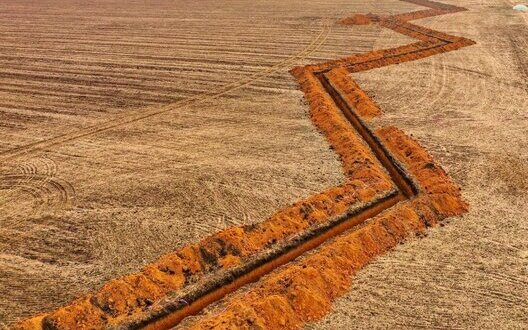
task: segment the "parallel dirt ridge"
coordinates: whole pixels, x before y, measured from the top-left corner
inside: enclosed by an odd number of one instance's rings
[[[224,328],[240,328],[293,329],[320,318],[329,311],[332,301],[348,289],[351,275],[375,257],[387,251],[411,235],[417,235],[447,217],[463,214],[467,209],[458,188],[417,142],[395,127],[372,128],[368,121],[381,114],[381,110],[350,76],[351,73],[414,60],[472,45],[473,41],[414,25],[409,20],[457,12],[465,9],[425,0],[401,0],[425,6],[430,9],[390,16],[358,15],[342,20],[340,24],[377,24],[419,40],[408,45],[354,55],[334,61],[294,68],[291,72],[297,80],[309,103],[313,123],[324,135],[341,160],[346,179],[342,185],[323,191],[278,212],[265,221],[249,226],[233,227],[160,258],[140,272],[110,281],[97,292],[84,296],[57,310],[19,323],[15,329],[95,329],[107,327],[165,329],[179,324],[182,320],[248,283],[257,281],[264,275],[325,243],[314,253],[277,270],[244,293],[231,296],[221,312],[200,318],[191,326],[197,329]]]

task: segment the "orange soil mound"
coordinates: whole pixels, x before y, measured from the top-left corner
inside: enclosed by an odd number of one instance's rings
[[[383,141],[384,145],[390,149],[392,153],[400,163],[404,164],[407,170],[417,181],[422,194],[428,195],[433,207],[440,214],[442,218],[449,216],[462,214],[467,211],[468,205],[462,200],[459,187],[454,184],[442,168],[434,163],[432,158],[425,149],[420,146],[418,142],[408,136],[400,130],[394,127],[385,127],[376,131],[376,135]]]
[[[260,284],[247,293],[233,296],[226,303],[225,311],[200,320],[190,328],[196,329],[299,329],[302,324],[322,318],[330,309],[332,301],[345,292],[350,285],[352,274],[369,262],[372,258],[385,252],[411,234],[424,232],[426,226],[436,223],[434,213],[418,201],[404,203],[374,219],[369,225],[337,239],[317,253],[278,271],[267,278]]]
[[[386,17],[369,14],[370,15],[355,15],[349,18],[342,19],[341,23],[347,25],[356,25],[358,20],[365,22],[367,18],[371,23],[377,23],[384,27],[391,29],[397,32],[419,40],[418,42],[398,47],[373,51],[365,54],[356,54],[349,57],[309,66],[312,71],[317,72],[328,71],[335,68],[344,67],[351,73],[373,69],[397,63],[401,63],[411,61],[454,50],[474,44],[474,42],[466,38],[454,36],[410,23],[407,21],[428,17],[447,14],[467,10],[464,8],[448,5],[425,0],[401,0],[432,8],[423,10]]]
[[[372,23],[373,22],[371,18],[367,15],[361,14],[356,14],[356,15],[349,17],[346,18],[340,21],[341,24],[348,25],[368,25]]]
[[[434,164],[430,155],[413,140],[394,127],[381,128],[378,132],[389,145],[400,161],[414,176],[424,191],[419,197],[403,202],[374,218],[364,226],[340,237],[324,246],[320,251],[275,272],[249,291],[242,294],[236,294],[227,300],[222,312],[202,318],[192,325],[192,329],[297,329],[305,323],[320,319],[330,310],[331,302],[346,291],[350,285],[351,275],[378,255],[382,254],[411,236],[422,234],[427,227],[434,225],[447,216],[459,215],[467,210],[467,205],[462,200],[458,189],[450,180],[442,169]]]
[[[177,253],[164,256],[156,262],[146,267],[143,272],[112,280],[96,293],[80,299],[44,317],[43,323],[55,328],[64,329],[81,328],[88,325],[96,327],[118,323],[144,311],[154,302],[171,292],[185,287],[192,277],[203,276],[217,269],[231,267],[242,263],[244,257],[248,257],[276,242],[308,228],[315,223],[328,220],[334,215],[344,213],[350,203],[369,200],[375,195],[372,187],[363,190],[352,182],[344,186],[331,189],[325,193],[312,197],[281,212],[267,221],[253,227],[245,228],[237,227],[228,229],[195,245],[188,246]]]
[[[410,24],[404,20],[462,10],[457,7],[440,5],[424,0],[407,0],[414,3],[424,4],[434,9],[412,13],[406,16],[379,19],[381,25],[421,40],[409,45],[357,55],[339,60],[292,70],[310,104],[312,120],[341,158],[347,179],[343,186],[331,188],[280,211],[264,222],[250,226],[229,228],[198,243],[187,246],[174,253],[166,255],[148,266],[141,272],[110,281],[97,292],[81,298],[49,314],[21,322],[17,328],[28,329],[52,328],[63,329],[96,328],[117,324],[149,310],[149,306],[171,292],[180,290],[219,270],[242,264],[258,253],[307,229],[344,213],[354,204],[369,201],[395,188],[388,175],[371,151],[354,131],[316,77],[314,72],[323,72],[361,118],[366,119],[379,115],[380,110],[347,74],[391,64],[409,61],[456,49],[474,43],[470,40],[452,36]],[[422,193],[419,197],[399,205],[374,219],[368,226],[338,239],[319,253],[306,259],[296,270],[286,270],[272,276],[252,294],[254,298],[234,299],[226,314],[217,321],[203,321],[208,324],[239,326],[241,318],[246,322],[249,318],[240,316],[242,312],[252,317],[252,324],[265,324],[269,328],[293,326],[321,316],[329,307],[330,302],[348,286],[349,275],[377,255],[384,252],[412,233],[419,233],[426,227],[445,217],[462,213],[468,207],[460,199],[459,191],[425,151],[417,143],[395,128],[381,128],[376,133],[397,160],[403,164],[418,183]],[[378,20],[370,15],[369,20]]]
[[[45,325],[61,329],[70,329],[90,325],[96,328],[111,324],[117,324],[125,319],[141,313],[157,300],[171,292],[178,290],[208,274],[221,269],[226,269],[242,263],[248,258],[270,246],[284,240],[309,228],[314,225],[346,212],[350,206],[360,202],[367,202],[384,192],[390,191],[394,186],[389,177],[370,150],[353,130],[314,76],[299,72],[299,81],[311,104],[311,116],[314,123],[326,136],[331,146],[341,158],[347,180],[343,186],[331,188],[321,193],[310,197],[278,212],[266,221],[252,226],[229,228],[198,243],[185,247],[174,253],[166,255],[147,267],[141,272],[110,281],[97,292],[77,300],[69,305],[47,315],[42,319]]]
[[[381,111],[378,107],[357,84],[354,80],[349,77],[349,72],[344,68],[336,68],[325,74],[337,91],[340,91],[341,96],[353,107],[357,115],[363,119],[368,120],[377,116],[381,115]]]

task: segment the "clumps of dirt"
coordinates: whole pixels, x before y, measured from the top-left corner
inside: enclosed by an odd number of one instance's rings
[[[13,330],[38,330],[43,329],[43,319],[45,316],[45,314],[40,314],[42,315],[37,315],[31,318],[22,321],[17,324],[14,325]]]
[[[364,120],[369,120],[380,115],[382,113],[379,107],[374,102],[357,84],[354,80],[349,77],[350,73],[344,68],[340,67],[329,71],[326,75],[329,81],[340,94],[354,109],[357,114]]]
[[[390,180],[387,173],[380,168],[382,168],[369,149],[360,140],[346,119],[334,103],[310,68],[296,68],[290,71],[296,78],[299,84],[310,104],[311,118],[317,128],[322,131],[329,143],[342,160],[345,174],[349,179],[354,180],[356,175],[371,178],[367,184],[377,186],[381,184],[386,187]],[[355,146],[358,141],[362,145],[362,149],[357,151],[362,154],[359,159],[356,154],[351,152],[350,148]]]
[[[410,23],[407,21],[423,18],[447,14],[467,10],[467,9],[450,5],[445,5],[426,0],[401,0],[408,2],[429,7],[430,9],[423,10],[391,16],[379,16],[370,14],[366,15],[357,15],[341,20],[341,24],[348,25],[355,25],[368,22],[371,24],[375,23],[418,40],[418,42],[394,48],[378,50],[363,54],[357,54],[344,58],[315,65],[308,66],[308,68],[314,72],[324,72],[329,71],[335,68],[346,68],[350,73],[364,71],[389,65],[402,63],[419,59],[454,50],[475,44],[473,41],[462,37],[454,36],[448,34]]]
[[[42,323],[61,329],[81,327],[85,325],[114,325],[144,312],[154,302],[170,293],[197,282],[213,272],[242,264],[252,256],[313,226],[327,221],[331,218],[343,214],[354,204],[368,202],[381,193],[395,188],[389,176],[363,141],[353,130],[313,74],[302,71],[297,76],[311,106],[311,116],[314,123],[326,136],[331,146],[341,158],[347,181],[341,186],[332,188],[308,198],[278,212],[264,222],[249,226],[228,228],[196,244],[187,246],[176,252],[163,257],[148,266],[141,272],[110,281],[97,292],[82,298],[45,316]]]
[[[256,254],[345,212],[355,204],[369,201],[381,193],[390,191],[395,188],[389,176],[369,148],[356,133],[321,84],[315,74],[325,72],[362,119],[368,119],[380,114],[380,110],[348,75],[350,73],[418,59],[473,44],[470,40],[441,33],[405,22],[403,18],[380,19],[380,24],[420,40],[410,45],[375,51],[317,65],[294,68],[291,72],[297,79],[310,104],[311,118],[315,125],[326,137],[330,145],[341,158],[346,181],[342,186],[330,188],[282,210],[263,222],[249,226],[229,228],[201,241],[164,256],[148,266],[141,272],[110,281],[97,292],[83,297],[56,311],[20,323],[17,328],[26,329],[52,328],[59,329],[101,328],[114,325],[144,313],[155,302],[171,293],[196,283],[213,273],[243,264]],[[301,324],[321,317],[329,310],[331,301],[348,289],[351,274],[375,257],[393,247],[410,235],[416,234],[446,217],[463,213],[468,207],[461,199],[459,190],[419,144],[394,127],[380,128],[376,133],[386,147],[416,181],[420,195],[389,210],[373,219],[368,225],[339,238],[305,260],[272,275],[247,295],[231,299],[226,312],[213,318],[200,321],[196,328],[253,326],[273,329],[295,328]],[[430,11],[413,14],[409,17],[446,13],[459,7],[439,5],[426,0],[404,0],[431,7]],[[357,17],[353,20],[366,22],[365,17]]]
[[[451,51],[474,44],[471,40],[459,37],[451,36],[445,38],[452,38],[457,41],[449,42],[432,38],[425,33],[421,33],[402,28],[400,24],[383,23],[397,31],[416,38],[421,41],[414,43],[389,49],[378,50],[363,54],[358,54],[320,64],[309,66],[309,69],[315,72],[326,72],[339,67],[345,68],[351,73],[370,70],[394,64],[398,64],[424,58],[438,54]]]
[[[369,224],[335,240],[316,253],[279,270],[266,278],[258,285],[241,294],[236,294],[228,299],[222,307],[222,312],[201,318],[195,323],[188,327],[192,329],[228,329],[237,328],[278,329],[297,329],[306,323],[320,319],[330,310],[332,301],[344,293],[350,285],[352,275],[375,257],[387,251],[411,236],[422,234],[426,228],[439,222],[435,210],[430,208],[425,198],[419,198],[398,205],[372,220]]]
[[[356,14],[356,15],[342,19],[340,23],[344,25],[368,25],[372,24],[374,20],[373,20],[371,15],[360,14]]]
[[[41,323],[42,329],[99,329],[104,327],[107,318],[104,312],[100,309],[94,306],[91,301],[92,296],[85,296],[87,297],[82,297],[74,301],[69,305],[54,312],[52,318],[48,315],[44,316]]]
[[[459,215],[467,211],[467,204],[462,200],[459,188],[453,183],[442,169],[434,163],[431,156],[413,139],[394,127],[384,127],[376,132],[397,159],[413,176],[422,190],[417,197],[401,203],[370,220],[367,224],[340,237],[322,247],[319,251],[273,273],[247,292],[231,296],[224,304],[219,312],[201,318],[189,327],[196,330],[203,329],[257,328],[262,329],[298,329],[305,323],[315,321],[321,318],[330,310],[332,302],[350,287],[351,276],[374,258],[386,252],[409,237],[423,234],[427,227],[433,226],[448,216]]]
[[[421,195],[427,195],[433,207],[441,216],[441,218],[457,215],[467,212],[468,205],[463,200],[461,196],[460,189],[449,177],[441,167],[435,164],[433,159],[427,152],[418,142],[407,135],[402,131],[395,127],[390,126],[377,129],[376,134],[390,151],[397,161],[404,165],[406,170],[417,182]]]

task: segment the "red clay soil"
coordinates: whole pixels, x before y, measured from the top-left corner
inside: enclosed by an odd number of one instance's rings
[[[341,95],[356,112],[358,116],[365,120],[369,120],[382,114],[381,110],[367,95],[350,76],[347,69],[339,67],[328,72],[326,75],[334,87],[341,92]]]
[[[319,252],[274,273],[248,292],[244,294],[232,296],[226,303],[223,313],[211,315],[198,321],[190,329],[298,329],[306,322],[318,320],[329,311],[333,300],[345,292],[350,285],[351,275],[366,264],[374,257],[386,251],[405,239],[407,235],[424,231],[426,227],[425,221],[432,224],[437,221],[431,211],[416,200],[398,206],[375,218],[368,225],[340,238],[323,248]],[[420,214],[414,210],[423,207]]]
[[[348,25],[361,25],[366,24],[367,20],[371,23],[375,23],[400,33],[419,40],[418,42],[398,47],[387,49],[377,50],[363,54],[355,54],[349,57],[309,66],[305,67],[315,72],[325,72],[337,67],[344,67],[351,73],[368,70],[385,66],[395,64],[411,61],[454,50],[475,44],[475,42],[465,38],[444,33],[410,23],[407,21],[458,12],[467,10],[464,8],[442,4],[425,0],[400,0],[403,1],[418,4],[432,9],[423,10],[391,16],[380,16],[371,14],[365,15],[357,15],[341,20],[341,24]]]
[[[360,14],[356,14],[356,15],[342,19],[340,22],[344,25],[368,25],[373,23],[373,21],[369,15]]]
[[[388,127],[377,130],[377,134],[418,182],[423,191],[418,197],[403,202],[375,217],[361,227],[335,239],[315,253],[280,269],[246,292],[232,296],[226,302],[222,312],[202,318],[192,325],[191,329],[297,329],[306,323],[320,319],[330,310],[332,301],[344,293],[349,287],[353,274],[377,256],[386,252],[410,236],[423,234],[427,227],[433,226],[446,217],[462,214],[467,211],[467,205],[462,201],[458,187],[454,184],[440,167],[434,164],[432,158],[418,143],[396,128]]]
[[[308,87],[308,83],[303,83],[305,90],[311,90],[309,97],[312,103],[320,105],[312,108],[312,119],[316,125],[326,136],[330,144],[342,159],[344,172],[347,178],[344,185],[332,188],[297,203],[288,208],[281,210],[265,221],[252,226],[228,228],[196,244],[187,246],[178,251],[164,256],[148,266],[141,272],[110,281],[96,293],[81,298],[45,316],[42,323],[52,328],[67,329],[87,327],[99,328],[108,325],[114,325],[143,312],[155,301],[192,283],[211,272],[239,265],[267,247],[285,240],[313,226],[346,212],[350,206],[371,201],[395,190],[389,176],[367,146],[354,131],[318,82],[314,81],[316,85]]]
[[[418,196],[395,206],[375,217],[361,227],[337,238],[323,247],[317,252],[276,271],[247,292],[231,296],[225,303],[221,312],[201,318],[192,325],[191,329],[298,329],[307,322],[316,321],[329,312],[332,302],[349,288],[353,274],[377,256],[384,253],[405,240],[409,236],[420,235],[429,227],[435,225],[446,217],[459,215],[467,211],[467,204],[462,201],[459,189],[439,166],[434,163],[432,158],[417,142],[395,127],[383,127],[375,132],[383,144],[416,181],[421,190]],[[312,107],[320,106],[313,102],[309,102]],[[338,81],[342,78],[337,71]],[[372,116],[367,110],[367,117]]]
[[[145,267],[143,271],[110,281],[97,292],[80,298],[57,310],[19,323],[15,329],[95,329],[123,324],[147,316],[161,299],[207,280],[210,275],[246,264],[256,256],[291,239],[297,235],[346,213],[352,208],[363,203],[375,202],[401,189],[393,174],[370,142],[365,142],[347,119],[333,97],[319,81],[322,73],[362,124],[381,113],[380,109],[351,78],[349,73],[417,59],[456,49],[474,43],[467,39],[449,35],[411,24],[407,20],[459,11],[464,9],[423,0],[402,0],[426,6],[430,9],[407,14],[385,17],[365,15],[342,21],[346,24],[377,24],[418,39],[416,43],[396,48],[375,51],[321,64],[294,68],[291,72],[297,79],[310,105],[311,119],[341,159],[346,180],[342,186],[334,187],[296,203],[278,212],[268,219],[255,225],[229,228],[201,241],[164,256]],[[404,169],[418,189],[418,194],[372,218],[368,222],[325,246],[318,252],[277,271],[242,296],[234,295],[227,303],[226,311],[198,321],[195,328],[249,328],[276,329],[297,328],[304,323],[322,317],[329,309],[332,301],[349,287],[351,275],[375,257],[385,252],[411,235],[419,234],[446,217],[461,214],[467,210],[467,206],[461,199],[459,190],[419,144],[394,127],[384,127],[373,132],[364,128],[390,156],[391,160]],[[153,328],[166,328],[168,324],[159,323]]]

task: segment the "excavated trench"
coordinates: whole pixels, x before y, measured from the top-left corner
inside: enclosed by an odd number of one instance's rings
[[[126,326],[128,328],[160,329],[168,329],[179,323],[186,317],[197,313],[210,304],[235,291],[245,285],[256,281],[263,276],[285,264],[290,262],[306,252],[314,249],[329,240],[349,230],[378,215],[385,210],[392,207],[403,200],[411,198],[418,193],[418,189],[412,181],[379,139],[360,118],[334,87],[323,72],[316,75],[327,94],[331,96],[336,107],[340,109],[355,130],[363,139],[381,164],[387,171],[398,189],[355,210],[302,233],[279,248],[273,250],[256,257],[249,263],[230,270],[218,278],[211,280],[206,284],[186,295],[181,296],[176,303],[168,303],[159,312],[150,314],[146,319],[137,320]]]
[[[269,219],[255,225],[229,228],[198,243],[187,246],[148,265],[143,271],[110,281],[97,292],[82,297],[61,309],[20,322],[15,328],[26,329],[87,329],[112,327],[123,329],[167,329],[249,283],[261,281],[244,296],[234,294],[227,302],[223,314],[200,318],[194,325],[196,329],[235,326],[250,313],[253,323],[269,329],[296,328],[327,313],[331,302],[348,288],[350,275],[378,255],[387,251],[410,235],[419,233],[449,216],[458,215],[467,210],[458,188],[418,143],[394,127],[370,128],[367,121],[381,113],[377,106],[350,77],[350,73],[423,58],[473,44],[470,40],[410,24],[407,20],[457,12],[465,9],[426,0],[401,0],[425,6],[431,9],[387,17],[364,15],[344,20],[342,24],[377,24],[420,40],[409,45],[355,55],[334,61],[291,69],[310,105],[311,119],[341,159],[346,178],[344,185],[328,189],[279,211]],[[262,305],[268,302],[272,306],[285,306],[279,318],[275,309]],[[295,260],[322,245],[320,249],[302,261]],[[311,306],[309,300],[298,300],[303,295],[317,300],[317,306]],[[343,259],[338,266],[335,259]],[[270,273],[269,277],[261,280],[263,276]],[[309,285],[325,282],[315,287]]]
[[[316,75],[327,93],[331,96],[334,102],[357,132],[363,139],[376,156],[379,161],[389,173],[393,182],[397,185],[399,192],[405,196],[405,198],[410,198],[418,193],[418,189],[402,168],[395,160],[377,137],[348,104],[341,94],[336,90],[324,72]]]

